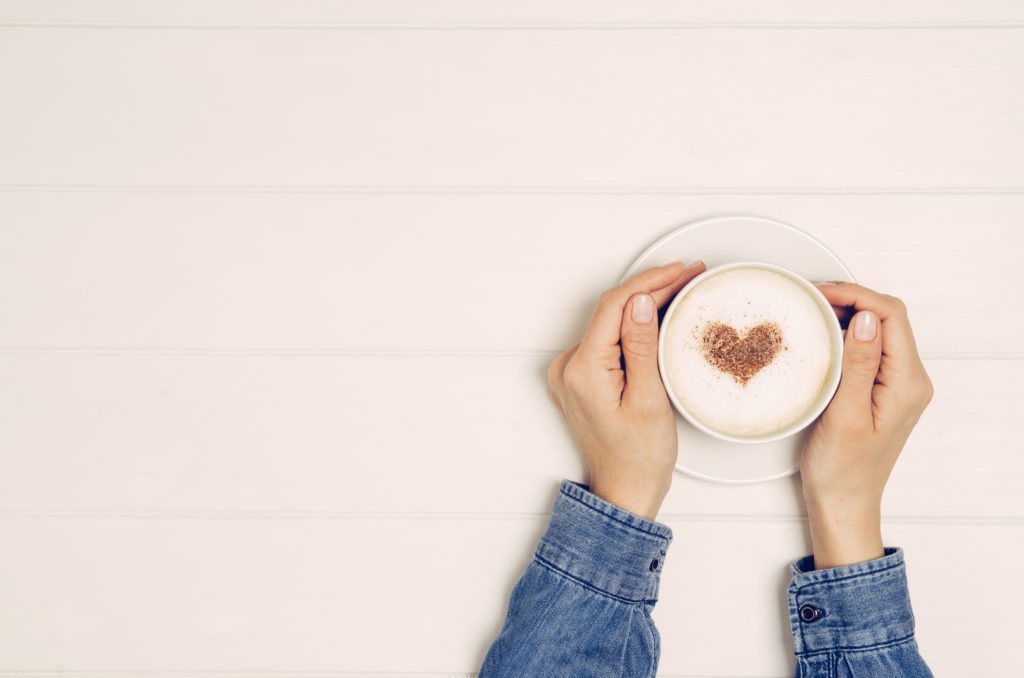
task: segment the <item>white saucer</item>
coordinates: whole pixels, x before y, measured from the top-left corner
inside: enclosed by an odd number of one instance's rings
[[[762,261],[786,267],[813,281],[830,280],[856,281],[843,263],[829,248],[806,232],[784,223],[762,217],[746,216],[722,216],[696,221],[671,232],[650,246],[626,271],[623,280],[640,270],[679,261],[686,263],[702,258],[709,268],[739,260]],[[677,470],[697,478],[724,483],[754,483],[790,476],[798,470],[801,446],[807,431],[773,442],[761,444],[730,443],[713,438],[694,428],[677,412],[679,447]]]

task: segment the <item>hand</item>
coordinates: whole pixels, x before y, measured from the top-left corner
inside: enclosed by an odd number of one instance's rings
[[[584,455],[590,471],[590,491],[628,511],[653,521],[669,488],[678,451],[676,418],[660,377],[658,365],[658,309],[666,305],[682,287],[706,268],[701,260],[684,267],[680,262],[644,271],[602,294],[582,340],[556,357],[548,367],[549,392],[560,409]]]
[[[908,437],[932,397],[934,389],[919,356],[904,303],[898,299],[851,283],[821,283],[817,285],[843,320],[853,311],[845,341],[842,379],[835,396],[811,432],[800,458],[803,493],[807,507],[816,569],[822,569],[875,559],[884,555],[880,526],[880,504],[887,479]]]

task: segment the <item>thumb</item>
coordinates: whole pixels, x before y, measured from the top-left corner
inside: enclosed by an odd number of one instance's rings
[[[834,400],[842,409],[859,417],[871,417],[872,390],[879,369],[881,357],[881,327],[877,314],[870,311],[861,311],[854,315],[849,324],[844,346],[842,378]]]
[[[625,365],[625,387],[623,395],[623,401],[646,402],[654,402],[660,397],[664,397],[664,388],[661,381],[658,363],[659,328],[656,308],[654,300],[650,294],[641,293],[633,295],[625,306],[620,331],[620,339]]]

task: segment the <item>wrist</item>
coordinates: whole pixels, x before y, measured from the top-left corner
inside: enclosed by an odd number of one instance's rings
[[[620,478],[609,478],[593,473],[589,484],[591,493],[629,512],[651,521],[655,520],[671,483],[671,476],[665,479],[651,480]]]
[[[884,555],[880,524],[880,508],[875,505],[864,506],[850,505],[824,505],[808,502],[808,517],[815,565],[815,569],[825,569],[877,559]]]

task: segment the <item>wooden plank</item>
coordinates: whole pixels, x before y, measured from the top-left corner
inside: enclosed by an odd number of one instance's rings
[[[1015,125],[1024,113],[1024,46],[1018,30],[704,30],[687,32],[685,39],[670,31],[268,31],[39,29],[8,27],[0,44],[0,86],[6,101],[0,112],[0,184],[457,186],[740,187],[964,187],[971,189],[1024,186],[1024,141]]]
[[[302,516],[443,514],[447,516],[544,514],[561,478],[583,479],[581,460],[562,420],[544,393],[545,357],[409,357],[87,356],[0,356],[0,444],[5,472],[0,475],[0,507],[4,512],[122,514],[244,515],[285,514]],[[884,513],[897,522],[961,516],[982,522],[1024,516],[1024,501],[1018,488],[1024,458],[1011,452],[1024,361],[937,361],[928,363],[938,394],[908,445],[890,483]],[[723,515],[794,519],[801,513],[796,479],[744,487],[724,487],[679,476],[663,511],[671,517]]]
[[[0,192],[0,347],[40,347],[158,349],[244,349],[358,351],[558,351],[574,343],[582,333],[600,290],[615,283],[631,262],[650,243],[685,222],[720,213],[761,213],[806,229],[832,247],[864,284],[901,296],[908,302],[921,350],[932,356],[1023,356],[1024,318],[1007,312],[1004,296],[993,291],[1024,287],[1018,252],[1024,249],[1024,195],[415,195]]]
[[[489,25],[553,24],[562,25],[618,23],[651,25],[703,23],[710,22],[744,26],[758,22],[803,24],[812,23],[851,23],[868,25],[1003,22],[1024,20],[1020,4],[1009,0],[934,2],[913,0],[894,3],[877,0],[838,0],[825,4],[806,0],[766,3],[753,0],[723,0],[680,3],[669,0],[641,0],[625,3],[608,0],[561,0],[555,3],[538,0],[481,3],[470,0],[436,0],[428,4],[411,0],[295,0],[285,3],[273,0],[180,0],[172,4],[149,0],[91,0],[87,4],[70,0],[6,0],[0,7],[0,22],[90,23],[222,26],[226,25],[257,26],[297,25],[324,26],[371,24],[418,25],[450,24]]]
[[[0,667],[9,672],[53,669],[117,672],[178,671],[207,675],[241,668],[258,673],[333,671],[454,673],[474,671],[501,624],[508,593],[528,560],[544,524],[541,518],[509,521],[103,520],[0,520],[0,535],[10,556],[0,561]],[[791,674],[791,641],[783,608],[787,563],[807,550],[801,527],[793,524],[689,523],[672,524],[676,537],[667,560],[656,618],[662,637],[662,670],[668,674],[774,676]],[[921,647],[936,675],[1010,675],[1022,590],[1015,563],[1022,532],[1019,527],[915,526],[892,527],[886,539],[905,548]],[[964,556],[986,565],[984,578],[964,573]],[[965,609],[973,612],[972,624],[962,624]]]

